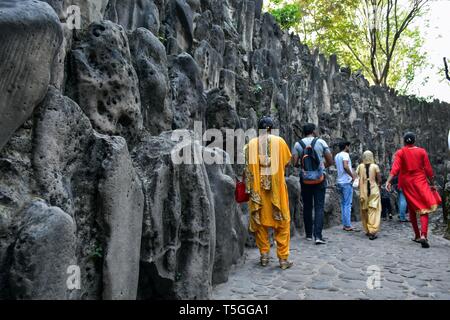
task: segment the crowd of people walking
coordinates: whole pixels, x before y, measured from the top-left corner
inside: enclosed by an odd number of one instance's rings
[[[269,262],[270,243],[269,238],[269,228],[273,228],[279,261],[281,269],[287,269],[294,264],[289,260],[290,228],[290,218],[288,191],[285,180],[285,169],[290,164],[299,169],[299,174],[306,240],[313,241],[317,245],[323,245],[327,243],[322,233],[324,218],[325,197],[328,182],[326,168],[333,166],[337,168],[336,187],[339,194],[343,231],[348,232],[360,231],[353,227],[351,221],[353,193],[357,189],[362,227],[369,240],[376,240],[380,231],[381,219],[392,219],[393,213],[390,194],[395,190],[398,200],[399,222],[408,222],[406,215],[407,209],[415,236],[412,240],[421,244],[422,248],[428,248],[428,215],[436,210],[441,201],[435,186],[433,171],[426,150],[415,145],[416,137],[410,131],[403,136],[404,146],[395,153],[393,164],[388,178],[383,181],[381,171],[375,160],[374,154],[368,149],[360,155],[361,161],[356,168],[353,167],[350,153],[351,143],[346,141],[339,143],[339,152],[334,156],[326,141],[319,137],[317,127],[309,122],[303,126],[303,138],[296,142],[291,151],[284,139],[271,134],[274,124],[270,117],[262,117],[258,123],[259,136],[251,140],[244,148],[246,164],[245,169],[245,179],[250,215],[249,230],[255,234],[256,243],[260,252],[260,264],[265,267]],[[417,215],[420,215],[420,230],[418,224]]]

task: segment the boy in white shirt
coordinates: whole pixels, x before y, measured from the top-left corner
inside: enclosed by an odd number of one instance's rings
[[[343,230],[348,231],[355,231],[351,225],[351,213],[353,193],[352,184],[355,178],[355,176],[352,171],[352,165],[351,160],[349,154],[350,146],[350,142],[344,141],[339,144],[340,151],[335,157],[335,162],[337,169],[338,174],[337,177],[337,188],[339,192],[340,196]]]

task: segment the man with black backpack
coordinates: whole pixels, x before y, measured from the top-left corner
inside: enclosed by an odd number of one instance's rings
[[[324,207],[326,187],[325,169],[333,164],[333,159],[331,151],[326,142],[318,137],[318,135],[315,124],[307,123],[303,127],[304,138],[295,144],[292,154],[292,159],[294,166],[301,168],[300,172],[301,192],[303,203],[306,238],[311,241],[314,235],[315,240],[315,244],[325,244],[322,234],[324,214]],[[314,207],[314,224],[313,222],[312,213]]]

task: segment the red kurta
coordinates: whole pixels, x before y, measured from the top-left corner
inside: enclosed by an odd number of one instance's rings
[[[406,146],[396,152],[393,166],[390,173],[393,177],[399,175],[399,182],[401,182],[400,186],[405,196],[409,207],[419,214],[425,214],[435,211],[438,205],[437,201],[434,196],[427,180],[427,176],[429,178],[433,177],[433,171],[426,150],[415,146],[411,147]]]

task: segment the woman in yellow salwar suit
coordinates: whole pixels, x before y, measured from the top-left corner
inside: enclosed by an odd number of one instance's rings
[[[290,150],[285,141],[280,137],[270,134],[273,124],[272,118],[264,117],[259,122],[260,136],[249,141],[244,149],[246,161],[246,167],[245,171],[247,192],[250,194],[249,207],[250,215],[249,230],[255,234],[256,243],[260,251],[261,257],[260,261],[262,266],[266,266],[269,262],[270,243],[268,229],[273,227],[274,231],[274,236],[277,246],[277,254],[281,268],[286,269],[292,266],[292,262],[288,261],[290,240],[290,214],[289,207],[288,192],[285,180],[285,167],[290,161],[291,155]]]
[[[382,206],[381,205],[381,196],[380,192],[381,178],[380,169],[375,163],[373,153],[370,151],[365,151],[362,158],[362,162],[356,170],[359,178],[360,206],[360,211],[362,226],[370,240],[373,240],[377,238],[377,233],[379,232]]]

